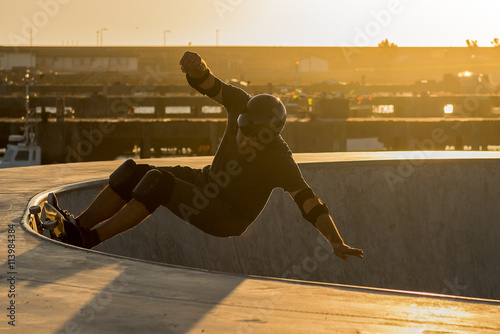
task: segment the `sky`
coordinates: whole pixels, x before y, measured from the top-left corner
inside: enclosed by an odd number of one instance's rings
[[[375,46],[385,38],[399,46],[466,46],[466,39],[478,40],[478,45],[488,47],[494,38],[500,38],[500,21],[497,16],[500,11],[500,1],[496,0],[312,0],[305,1],[292,0],[15,0],[0,0],[0,45],[30,46],[30,34],[34,46],[61,45],[97,46],[101,38],[104,46],[130,45],[134,46],[191,45],[201,45],[302,46]]]

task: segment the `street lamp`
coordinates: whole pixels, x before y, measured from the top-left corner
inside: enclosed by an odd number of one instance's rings
[[[103,46],[103,31],[107,31],[107,28],[101,28],[100,31],[100,45]]]
[[[219,44],[219,29],[216,29],[216,46],[220,45]]]
[[[97,37],[97,42],[96,43],[98,47],[99,45],[99,30],[96,31]]]
[[[164,46],[166,46],[166,34],[172,32],[169,30],[164,30],[163,34],[164,42]]]

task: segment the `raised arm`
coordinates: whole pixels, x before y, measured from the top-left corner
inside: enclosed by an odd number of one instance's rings
[[[186,73],[186,77],[190,86],[191,86],[202,94],[206,95],[218,103],[222,104],[222,92],[220,80],[213,75],[205,61],[195,52],[186,51],[180,61],[181,69],[183,73]]]
[[[297,204],[305,219],[318,229],[318,230],[330,243],[335,254],[346,261],[350,260],[347,255],[357,256],[362,259],[363,257],[363,252],[361,249],[353,248],[345,244],[336,227],[327,207],[318,196],[316,196],[311,188],[304,188],[304,189],[289,193]]]

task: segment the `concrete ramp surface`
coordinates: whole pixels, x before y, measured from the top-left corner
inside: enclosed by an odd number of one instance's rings
[[[305,220],[289,195],[280,189],[276,189],[263,212],[242,237],[216,238],[205,234],[181,220],[163,208],[138,227],[96,248],[102,251],[147,260],[224,272],[364,286],[448,294],[485,298],[500,299],[500,242],[500,164],[494,160],[429,159],[424,161],[409,160],[304,162],[301,166],[305,179],[329,207],[341,233],[348,244],[364,249],[366,256],[365,261],[353,257],[348,264],[334,256],[326,240]],[[83,210],[104,184],[97,182],[90,187],[77,188],[69,193],[67,198],[61,193],[61,202],[75,212]]]
[[[48,240],[27,230],[17,229],[18,269],[17,329],[32,332],[82,333],[86,332],[237,333],[443,333],[500,332],[500,285],[499,236],[500,154],[488,153],[416,152],[365,154],[296,154],[305,178],[319,196],[327,203],[341,233],[348,244],[364,249],[366,255],[364,260],[353,258],[348,264],[332,255],[327,243],[314,228],[304,221],[291,197],[276,189],[260,216],[241,237],[217,238],[206,235],[163,209],[158,211],[139,226],[98,246],[95,251],[82,250]],[[29,204],[42,200],[49,189],[55,189],[62,206],[75,213],[84,209],[105,184],[105,178],[121,162],[105,162],[41,167],[2,171],[2,206],[12,213],[2,223],[4,232],[8,223],[26,222],[27,198],[39,193]],[[207,158],[179,159],[148,160],[155,165],[181,164],[201,167],[210,162]]]

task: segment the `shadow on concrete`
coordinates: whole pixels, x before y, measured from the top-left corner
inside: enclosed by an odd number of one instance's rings
[[[38,245],[16,256],[16,262],[20,265],[18,279],[24,281],[25,289],[33,291],[39,298],[54,299],[56,307],[52,312],[65,312],[69,309],[73,309],[74,316],[55,331],[62,333],[77,333],[92,332],[92,328],[98,328],[103,332],[128,332],[132,329],[143,332],[186,332],[221,302],[246,278],[237,276],[222,275],[219,281],[215,284],[205,276],[206,272],[201,270],[128,258],[121,256],[86,250],[56,242],[38,235],[29,228],[26,214],[23,220],[23,226],[28,232],[25,237],[37,239]],[[98,183],[92,183],[86,189],[91,199],[103,187]],[[42,275],[34,275],[40,268],[21,266],[36,263],[50,263],[50,267],[45,268]],[[63,208],[71,197],[71,188],[68,193],[60,195],[60,203]],[[65,290],[79,290],[78,298],[68,299],[65,295]],[[130,317],[131,310],[137,307],[140,318]],[[82,207],[90,203],[77,202]],[[200,289],[206,290],[200,299]],[[43,199],[46,194],[42,194],[37,200]],[[12,220],[19,229],[18,221]],[[130,300],[134,300],[134,304],[130,305]]]

